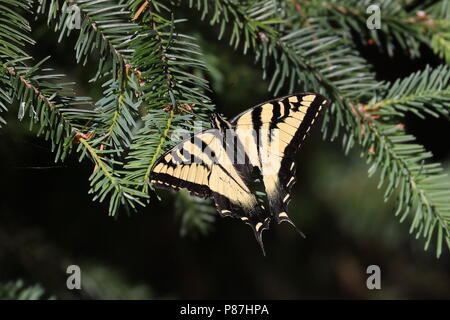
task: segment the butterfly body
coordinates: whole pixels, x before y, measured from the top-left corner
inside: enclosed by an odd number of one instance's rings
[[[263,103],[243,112],[230,121],[225,120],[216,113],[211,120],[213,128],[200,132],[185,140],[164,155],[154,164],[151,174],[151,182],[157,187],[176,190],[187,188],[193,195],[208,198],[213,198],[220,215],[238,218],[251,226],[259,243],[264,251],[262,243],[262,232],[268,228],[273,219],[279,223],[286,221],[294,226],[287,213],[287,208],[290,198],[290,192],[295,182],[295,155],[320,112],[330,102],[320,95],[313,93],[302,93],[276,99]],[[261,175],[270,209],[265,209],[251,190],[249,184],[256,169]]]

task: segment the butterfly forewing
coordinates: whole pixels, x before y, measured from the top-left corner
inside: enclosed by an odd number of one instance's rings
[[[240,114],[231,121],[240,140],[251,166],[259,168],[261,173],[272,213],[278,221],[290,221],[286,208],[290,198],[290,193],[295,181],[295,154],[310,130],[321,110],[328,105],[329,101],[319,94],[306,93],[279,98],[259,105]],[[248,130],[253,130],[252,135]]]

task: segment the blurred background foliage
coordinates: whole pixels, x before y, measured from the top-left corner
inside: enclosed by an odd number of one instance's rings
[[[322,140],[320,130],[316,128],[298,158],[298,179],[289,214],[308,238],[302,239],[287,225],[276,226],[264,235],[267,257],[263,257],[247,226],[231,219],[214,219],[214,213],[202,217],[191,232],[190,222],[197,218],[194,212],[189,212],[189,203],[169,192],[159,192],[160,202],[154,201],[136,214],[112,218],[106,215],[107,205],[94,202],[87,193],[92,166],[71,156],[66,162],[55,164],[50,145],[28,130],[27,120],[17,121],[17,107],[6,114],[7,124],[0,132],[0,298],[117,299],[150,299],[173,298],[205,299],[218,298],[232,299],[249,298],[276,299],[319,298],[389,298],[450,298],[450,260],[447,251],[437,260],[433,252],[423,251],[423,242],[410,239],[408,223],[399,224],[393,213],[395,205],[394,200],[383,203],[383,190],[377,189],[377,177],[367,178],[367,166],[356,148],[346,157],[338,144]],[[219,111],[230,117],[255,104],[271,98],[259,67],[254,65],[252,57],[238,53],[210,32],[208,23],[201,23],[192,12],[186,14],[191,22],[183,25],[190,33],[200,37],[213,90],[212,99]],[[39,45],[32,47],[31,52],[37,59],[52,55],[51,67],[77,81],[76,92],[96,98],[101,98],[101,87],[87,83],[95,74],[95,58],[89,60],[86,68],[77,64],[73,54],[74,36],[58,45],[58,35],[50,31],[42,18],[37,18],[32,27],[32,35]],[[361,53],[374,67],[378,80],[394,80],[429,65],[436,66],[441,62],[426,45],[420,47],[420,59],[398,51],[390,56],[376,48],[360,45]],[[443,163],[448,172],[450,154],[447,139],[450,129],[446,120],[428,117],[425,122],[408,115],[405,125],[434,156],[433,160]],[[69,291],[66,287],[66,267],[72,264],[80,265],[82,272],[82,291]],[[366,267],[372,264],[380,265],[382,272],[382,290],[369,291],[366,287]],[[189,218],[175,214],[176,209],[188,212]],[[10,297],[2,292],[14,292]]]

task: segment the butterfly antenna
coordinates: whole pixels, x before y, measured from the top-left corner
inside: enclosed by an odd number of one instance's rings
[[[299,235],[305,239],[306,239],[306,235],[298,228],[286,214],[285,213],[282,217],[278,216],[278,224],[282,223],[283,222],[287,222],[296,230]]]

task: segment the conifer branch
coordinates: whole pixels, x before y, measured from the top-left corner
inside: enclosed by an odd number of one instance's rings
[[[368,112],[373,113],[380,117],[387,115],[405,116],[406,112],[411,112],[424,119],[426,114],[436,117],[442,116],[448,117],[450,110],[450,67],[443,65],[433,69],[429,66],[425,70],[417,72],[404,79],[400,79],[391,84],[386,85],[386,91],[383,100],[372,102],[365,106],[364,110]]]
[[[70,87],[71,83],[61,83],[62,75],[50,74],[48,69],[40,69],[45,60],[32,67],[28,67],[25,63],[32,58],[26,56],[13,60],[11,55],[2,66],[7,73],[9,77],[6,81],[11,88],[12,95],[9,103],[13,99],[18,101],[20,106],[19,113],[19,119],[23,118],[28,110],[30,117],[30,127],[39,123],[38,135],[44,134],[46,139],[50,139],[52,143],[52,149],[56,154],[56,159],[63,160],[77,143],[80,160],[88,156],[94,161],[96,167],[91,177],[91,192],[99,192],[94,198],[102,201],[107,195],[111,195],[110,213],[114,214],[119,209],[119,203],[134,207],[136,203],[141,203],[139,199],[147,196],[122,185],[122,181],[113,166],[120,164],[109,157],[103,156],[108,154],[108,150],[104,150],[104,136],[94,137],[103,131],[106,126],[104,120],[105,115],[94,111],[89,98],[76,97]],[[51,82],[58,80],[58,85]],[[41,71],[48,72],[40,75]],[[82,108],[77,107],[84,104]]]
[[[447,62],[447,64],[450,64],[450,24],[449,20],[435,20],[435,28],[427,28],[427,32],[431,34],[431,46],[433,50],[436,54]]]
[[[53,20],[57,20],[54,25],[56,31],[59,31],[59,43],[65,36],[69,36],[73,31],[78,32],[78,37],[75,47],[77,62],[85,64],[89,57],[94,50],[98,50],[100,58],[97,75],[93,79],[95,80],[110,73],[114,79],[118,77],[120,81],[125,72],[126,67],[134,70],[138,73],[130,64],[133,50],[129,44],[136,35],[137,29],[137,25],[129,21],[130,12],[127,9],[126,4],[121,4],[114,0],[97,1],[83,0],[51,0],[47,2],[46,0],[39,0],[40,5],[37,11],[43,14],[48,14],[50,24]],[[79,29],[73,24],[80,22]]]
[[[401,215],[400,221],[402,221],[415,210],[412,219],[410,232],[416,232],[417,238],[421,236],[427,240],[424,248],[428,248],[435,230],[437,230],[436,243],[437,256],[441,256],[443,240],[444,238],[450,250],[450,183],[447,175],[442,174],[443,170],[439,163],[424,163],[431,158],[432,154],[426,151],[424,147],[416,143],[416,139],[411,135],[405,134],[404,125],[400,124],[382,122],[378,121],[371,116],[366,115],[372,119],[362,122],[363,129],[359,134],[359,142],[364,151],[370,164],[369,175],[373,175],[376,171],[380,171],[380,180],[379,187],[386,183],[385,199],[387,199],[398,189],[398,198],[396,216]]]
[[[10,105],[13,101],[13,93],[9,82],[10,78],[10,74],[5,63],[12,61],[22,66],[22,59],[27,56],[23,48],[25,44],[34,44],[34,41],[27,35],[31,29],[27,20],[19,13],[21,10],[27,12],[31,6],[31,1],[8,1],[2,0],[0,3],[0,74],[0,112],[8,110],[7,105]],[[0,126],[6,124],[6,121],[0,115]]]
[[[365,10],[373,3],[370,1],[348,0],[336,2],[317,0],[306,5],[313,8],[312,15],[327,15],[327,19],[321,20],[330,27],[338,25],[350,39],[356,34],[364,45],[377,45],[380,49],[386,51],[391,57],[396,49],[408,53],[413,58],[421,56],[420,46],[425,45],[431,47],[435,53],[448,62],[450,61],[450,36],[448,31],[450,26],[448,21],[449,7],[447,0],[430,5],[426,2],[419,2],[406,8],[405,4],[390,0],[383,0],[376,3],[380,8],[380,29],[370,29],[365,26],[369,15]],[[318,1],[324,5],[317,6]]]
[[[351,39],[354,33],[364,45],[375,45],[392,56],[396,49],[408,53],[412,58],[420,56],[420,44],[426,44],[427,40],[423,33],[423,22],[428,20],[421,16],[423,11],[411,9],[407,11],[404,4],[391,0],[382,0],[375,3],[368,1],[345,0],[343,1],[331,1],[323,2],[323,6],[318,6],[310,5],[318,9],[312,9],[312,13],[319,15],[325,14],[328,18],[321,21],[331,27],[338,25],[345,32],[344,35]],[[368,6],[375,4],[380,8],[380,29],[369,29],[367,26],[367,20],[370,15],[367,11]]]

